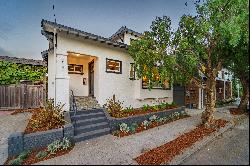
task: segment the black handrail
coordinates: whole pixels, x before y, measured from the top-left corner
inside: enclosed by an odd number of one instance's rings
[[[72,107],[74,112],[74,116],[75,116],[77,109],[77,107],[74,94],[73,91],[74,90],[71,90],[72,94],[71,93],[72,101]]]

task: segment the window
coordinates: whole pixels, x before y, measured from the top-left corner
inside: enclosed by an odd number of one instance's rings
[[[108,59],[106,59],[106,72],[110,73],[114,73],[121,74],[122,72],[122,62],[118,60]]]
[[[167,79],[162,82],[158,79],[160,78],[158,77],[155,78],[159,80],[160,81],[153,82],[152,89],[163,89],[168,90],[172,89],[170,87],[169,81]],[[142,80],[142,87],[143,89],[147,89],[148,88],[149,80],[148,81],[147,77],[143,77]]]
[[[134,80],[135,80],[135,67],[134,63],[130,63],[131,67],[130,65],[130,75],[129,79]]]
[[[71,74],[83,74],[83,65],[69,64],[68,67],[68,73]]]

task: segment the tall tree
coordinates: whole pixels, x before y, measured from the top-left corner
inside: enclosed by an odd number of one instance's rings
[[[227,33],[223,33],[224,37],[228,40],[228,44],[227,46],[230,51],[228,57],[226,61],[229,67],[228,67],[233,73],[235,77],[239,79],[243,88],[243,94],[241,97],[241,101],[239,107],[240,110],[246,110],[246,106],[249,99],[249,1],[247,0],[233,0],[229,5],[229,10],[228,15],[230,16],[227,21],[223,23],[223,30]]]
[[[134,59],[138,78],[147,77],[149,82],[160,81],[154,78],[156,72],[160,77],[162,82],[166,78],[172,82],[175,81],[186,82],[191,81],[206,91],[207,97],[206,108],[202,115],[202,123],[209,127],[213,125],[214,119],[213,114],[215,111],[215,93],[216,79],[218,72],[222,69],[223,63],[226,58],[229,51],[224,46],[228,42],[222,34],[225,33],[221,27],[228,18],[227,12],[229,12],[227,7],[230,1],[218,0],[209,0],[201,5],[196,4],[197,16],[183,15],[180,21],[178,30],[174,33],[171,29],[171,20],[168,16],[158,17],[153,21],[149,32],[145,32],[143,37],[141,39],[133,41],[129,48],[129,52]]]

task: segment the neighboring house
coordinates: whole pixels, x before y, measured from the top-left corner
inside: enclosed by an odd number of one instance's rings
[[[42,34],[46,37],[49,42],[49,49],[42,52],[43,58],[47,61],[48,67],[48,98],[53,98],[56,103],[65,103],[65,110],[69,110],[71,103],[71,90],[73,91],[74,95],[79,97],[90,96],[97,100],[100,105],[105,104],[107,99],[115,95],[117,100],[124,101],[123,106],[127,107],[131,106],[135,108],[143,106],[145,104],[151,105],[160,102],[173,102],[173,91],[167,81],[162,85],[156,85],[150,92],[147,88],[147,79],[145,78],[138,80],[135,79],[135,73],[133,63],[133,59],[128,53],[128,46],[131,40],[140,37],[142,34],[129,29],[125,27],[121,27],[116,33],[109,38],[103,37],[72,28],[53,22],[42,20],[41,24],[42,28]],[[84,99],[82,102],[90,102]]]
[[[222,69],[218,74],[216,78],[216,91],[215,95],[216,97],[216,101],[220,101],[232,98],[232,74],[226,69]],[[206,97],[205,92],[204,90],[198,87],[193,84],[189,84],[191,85],[187,85],[184,89],[185,89],[184,94],[185,92],[185,98],[184,102],[187,108],[196,108],[200,109],[204,108],[206,100],[205,97]]]

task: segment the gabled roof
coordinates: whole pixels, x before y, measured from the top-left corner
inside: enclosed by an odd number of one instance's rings
[[[45,36],[51,40],[49,36],[50,36],[49,28],[55,28],[59,30],[59,31],[63,31],[69,33],[67,34],[72,34],[80,37],[102,43],[109,45],[111,45],[115,47],[126,49],[128,48],[128,45],[125,44],[120,42],[112,41],[111,39],[107,38],[97,35],[86,32],[73,28],[59,24],[54,22],[48,21],[43,19],[41,22],[41,27],[43,28],[42,33]]]
[[[111,40],[113,40],[117,37],[124,34],[125,33],[129,33],[137,37],[138,36],[139,37],[143,35],[140,33],[127,28],[126,26],[122,26],[118,31],[109,38]]]
[[[0,61],[3,60],[1,61],[6,61],[19,64],[24,64],[36,66],[46,66],[46,63],[44,61],[40,60],[29,59],[21,58],[14,57],[4,56],[0,56]]]

